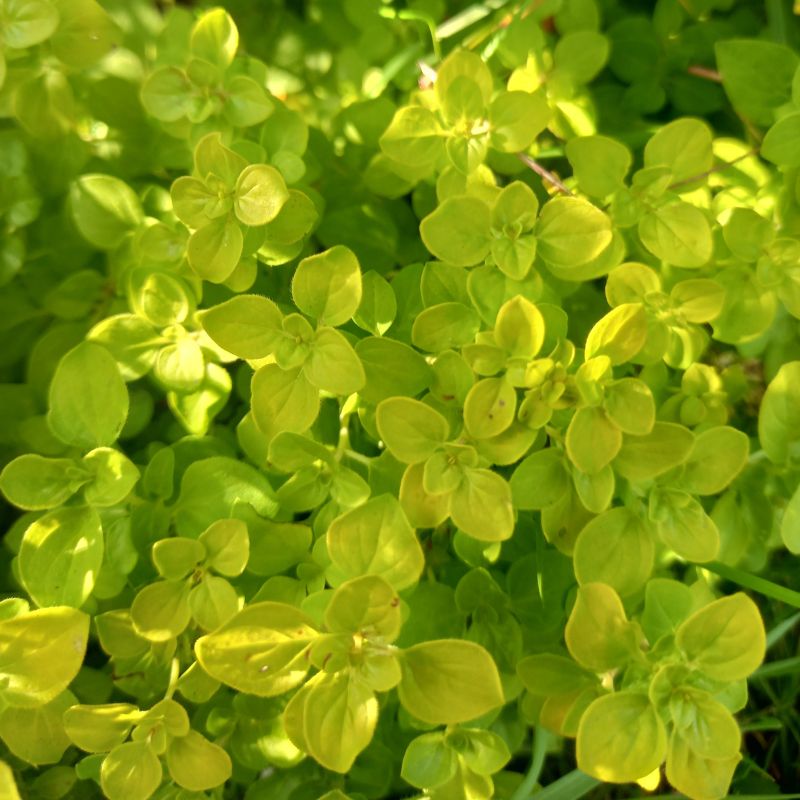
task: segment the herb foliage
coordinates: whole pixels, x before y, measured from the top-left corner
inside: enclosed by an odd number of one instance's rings
[[[561,798],[577,798],[599,784],[633,784],[597,796],[622,796],[667,785],[695,800],[797,788],[796,651],[792,647],[800,524],[800,26],[786,3],[749,0],[507,0],[311,1],[303,5],[236,0],[208,9],[139,0],[0,0],[0,454],[6,560],[0,608],[0,798],[133,800],[354,800],[412,796],[441,800],[528,800],[540,782]],[[791,657],[761,666],[768,648]]]

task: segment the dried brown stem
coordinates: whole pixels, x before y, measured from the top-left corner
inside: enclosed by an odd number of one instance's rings
[[[722,162],[701,173],[694,175],[671,184],[668,188],[673,189],[682,186],[691,184],[703,179],[712,174],[723,171],[729,168],[739,162],[758,153],[758,149],[754,148],[728,162]]]
[[[720,83],[722,82],[722,75],[716,70],[698,65],[692,65],[687,68],[688,73],[697,77]]]
[[[524,153],[516,153],[517,157],[525,164],[545,181],[552,185],[560,192],[568,196],[574,195],[553,173],[543,167],[530,156]]]

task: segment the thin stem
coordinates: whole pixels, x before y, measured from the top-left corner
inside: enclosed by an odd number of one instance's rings
[[[542,728],[536,727],[533,731],[531,764],[522,781],[511,796],[510,800],[528,800],[532,795],[539,780],[546,756],[550,738],[549,732]]]
[[[723,171],[731,167],[737,163],[751,156],[757,155],[758,149],[754,148],[728,162],[723,162],[705,171],[673,183],[668,188],[670,189],[694,183],[707,177],[712,174]]]
[[[345,449],[344,452],[345,457],[362,464],[369,467],[372,463],[373,459],[358,452],[351,449]]]
[[[779,585],[773,582],[734,567],[727,566],[718,562],[710,562],[696,566],[705,569],[742,586],[800,609],[800,592]]]
[[[540,165],[530,156],[524,153],[516,153],[517,157],[525,164],[545,181],[549,183],[562,193],[568,196],[574,195],[554,174]]]
[[[698,65],[692,65],[687,68],[688,73],[697,77],[718,83],[722,83],[722,75],[716,70]]]
[[[578,800],[601,783],[600,781],[576,769],[528,797],[538,800]]]
[[[169,681],[165,697],[168,700],[172,698],[177,687],[177,683],[180,675],[180,662],[177,657],[172,659],[170,669],[170,674]]]
[[[382,7],[379,11],[380,16],[390,19],[397,19],[405,21],[416,22],[424,24],[428,30],[432,43],[434,55],[437,61],[440,61],[442,57],[441,47],[437,31],[436,25],[432,17],[422,12],[408,9],[397,10],[390,7]]]

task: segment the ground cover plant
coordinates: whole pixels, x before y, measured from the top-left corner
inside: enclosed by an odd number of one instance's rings
[[[218,800],[541,799],[616,798],[660,795],[799,797],[800,583],[800,27],[790,0],[342,0],[225,0],[224,7],[145,0],[0,0],[0,511],[4,530],[0,609],[0,800]]]

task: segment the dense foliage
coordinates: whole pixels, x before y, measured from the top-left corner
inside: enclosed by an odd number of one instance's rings
[[[799,786],[795,623],[800,545],[800,141],[800,28],[788,0],[407,0],[229,0],[224,9],[137,0],[0,0],[0,454],[5,556],[0,588],[0,796],[4,800],[376,799],[525,800],[549,782],[548,797],[625,796],[669,786],[695,800],[719,800],[731,792],[773,794]]]

